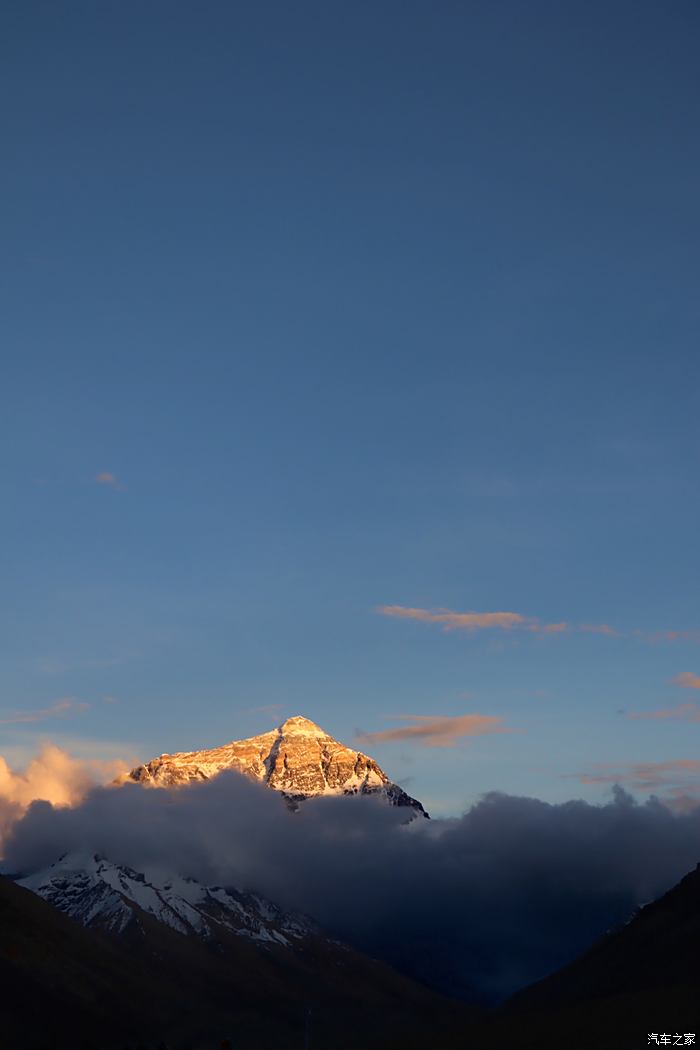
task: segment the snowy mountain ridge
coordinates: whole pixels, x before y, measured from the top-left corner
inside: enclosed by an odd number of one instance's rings
[[[274,730],[251,738],[233,741],[223,746],[205,750],[164,754],[132,770],[123,778],[151,787],[172,787],[212,778],[225,770],[234,770],[283,794],[293,808],[308,798],[332,795],[375,795],[394,805],[412,808],[416,813],[427,816],[420,802],[412,798],[390,779],[373,759],[337,741],[312,721],[300,715],[288,719]]]
[[[245,894],[229,888],[203,886],[194,880],[173,875],[148,878],[124,865],[117,865],[98,855],[85,852],[65,855],[48,867],[15,881],[35,893],[85,926],[98,928],[113,934],[123,934],[130,926],[141,926],[140,913],[144,912],[180,933],[211,939],[221,928],[256,942],[292,947],[293,942],[315,933],[313,925],[300,916],[286,914],[265,899],[254,894]]]

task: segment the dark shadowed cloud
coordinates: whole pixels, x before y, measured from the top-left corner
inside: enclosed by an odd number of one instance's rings
[[[562,965],[613,924],[624,921],[638,904],[664,892],[700,859],[700,810],[676,816],[656,799],[639,806],[619,788],[611,804],[595,807],[579,800],[557,805],[492,792],[459,819],[404,823],[406,813],[366,797],[312,799],[291,815],[278,795],[231,772],[211,781],[171,791],[144,789],[136,785],[94,791],[76,808],[57,809],[44,802],[34,803],[7,840],[4,870],[25,871],[50,863],[66,850],[87,847],[142,871],[173,870],[212,883],[255,889],[286,907],[308,912],[332,933],[421,977],[436,981],[446,990],[490,996],[505,993]]]

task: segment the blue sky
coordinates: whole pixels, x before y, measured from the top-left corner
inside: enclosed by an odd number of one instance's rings
[[[634,765],[695,760],[700,724],[693,724],[697,691],[672,680],[700,669],[700,618],[697,611],[698,457],[698,9],[694,3],[254,3],[47,4],[31,1],[4,15],[2,215],[0,453],[3,472],[0,751],[18,761],[45,738],[88,752],[138,755],[211,745],[266,729],[287,715],[303,713],[344,741],[406,725],[399,716],[485,716],[510,729],[432,747],[430,737],[375,742],[371,753],[435,812],[458,812],[492,787],[550,798],[604,798],[610,782],[581,783],[576,774],[620,775],[634,789]],[[517,613],[526,626],[445,629],[434,610]],[[654,772],[662,792],[694,783],[695,769]],[[382,615],[380,605],[425,611],[423,618]],[[583,632],[572,625],[603,625],[615,633]]]

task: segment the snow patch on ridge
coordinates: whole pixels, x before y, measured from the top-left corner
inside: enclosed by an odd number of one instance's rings
[[[207,887],[193,880],[174,875],[150,879],[128,867],[114,864],[102,857],[87,853],[74,853],[64,856],[49,867],[17,880],[18,884],[33,892],[86,926],[97,926],[111,933],[122,933],[133,923],[139,923],[139,912],[145,912],[181,934],[213,938],[219,928],[258,942],[280,944],[286,946],[315,932],[311,924],[299,916],[287,915],[274,905],[258,896],[220,887]]]

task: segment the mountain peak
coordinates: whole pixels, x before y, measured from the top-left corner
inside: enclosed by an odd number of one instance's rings
[[[303,716],[296,715],[289,718],[279,726],[280,735],[302,734],[307,735],[324,736],[328,736],[322,728],[312,721]]]
[[[371,794],[380,796],[393,805],[409,807],[417,814],[426,815],[421,803],[407,795],[398,785],[394,784],[373,759],[337,741],[309,719],[298,715],[289,718],[273,731],[207,750],[166,754],[132,770],[124,779],[136,781],[151,787],[175,787],[195,781],[208,780],[226,770],[233,770],[282,793],[294,809],[302,801],[312,797],[333,795]]]

